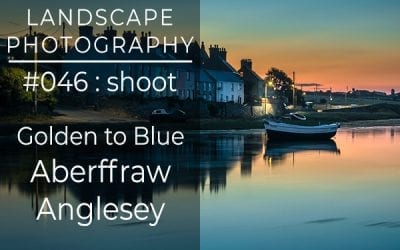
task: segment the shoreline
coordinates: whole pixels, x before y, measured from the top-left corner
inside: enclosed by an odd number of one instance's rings
[[[36,115],[32,114],[26,115],[3,116],[0,122],[0,136],[13,134],[17,133],[18,129],[24,126],[30,126],[36,130],[42,129],[51,125],[58,128],[68,125],[71,129],[83,131],[88,129],[98,131],[108,128],[115,130],[120,130],[129,131],[135,126],[142,126],[149,127],[153,125],[157,128],[164,130],[199,131],[208,131],[264,129],[263,122],[265,117],[251,118],[193,118],[184,123],[151,123],[146,118],[141,118],[123,110],[114,108],[103,108],[102,110],[80,109],[59,106],[51,115],[40,114]],[[283,120],[281,121],[305,126],[310,125],[327,124],[339,122],[343,128],[367,127],[390,126],[400,126],[400,105],[389,105],[381,104],[364,107],[322,112],[299,112],[307,117],[307,121],[291,121]]]
[[[108,128],[114,131],[118,130],[128,132],[133,131],[134,127],[141,126],[147,127],[154,126],[158,130],[181,131],[190,134],[231,133],[243,133],[247,132],[251,133],[264,131],[262,124],[262,120],[252,120],[244,124],[239,122],[237,119],[223,122],[214,120],[211,122],[208,120],[207,126],[202,126],[199,121],[192,121],[182,124],[152,124],[147,121],[143,121],[111,122],[107,123],[89,122],[52,123],[47,122],[35,123],[25,123],[21,122],[17,123],[10,123],[0,122],[0,148],[18,145],[17,136],[18,130],[25,126],[30,126],[35,131],[47,131],[51,125],[55,129],[61,129],[66,126],[68,126],[69,131],[77,131],[81,132],[88,131],[92,131],[100,134]],[[364,129],[399,127],[400,129],[400,119],[382,119],[380,120],[365,120],[346,122],[341,123],[341,128],[345,130],[354,129]],[[245,124],[248,127],[243,127]]]
[[[102,130],[106,128],[124,130],[128,130],[135,126],[146,126],[144,127],[154,126],[158,128],[163,129],[190,131],[203,131],[238,130],[244,130],[263,129],[262,120],[264,119],[254,119],[250,120],[242,119],[213,119],[191,120],[185,123],[159,123],[153,124],[145,120],[139,120],[130,120],[102,122],[80,122],[74,121],[64,122],[48,120],[44,121],[28,122],[0,122],[0,136],[6,136],[12,134],[22,127],[27,126],[38,129],[50,126],[61,127],[68,126],[72,129],[82,130],[80,129]],[[400,126],[400,118],[394,119],[362,120],[340,122],[342,128],[354,128],[377,127],[385,127]]]

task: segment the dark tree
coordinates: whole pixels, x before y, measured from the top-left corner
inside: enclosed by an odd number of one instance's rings
[[[293,80],[283,71],[277,68],[272,67],[267,73],[267,79],[268,81],[272,81],[275,89],[282,94],[285,95],[285,91],[286,93],[291,87],[293,83]]]
[[[276,94],[287,99],[289,103],[293,103],[293,81],[284,71],[274,67],[272,67],[266,74],[266,80],[272,82],[275,90]],[[303,105],[304,103],[304,99],[303,94],[301,90],[296,89],[296,95],[297,105]]]
[[[23,86],[25,82],[24,78],[28,73],[24,70],[19,68],[9,67],[0,67],[0,107],[6,107],[9,112],[15,111],[15,107],[20,105],[31,104],[34,102],[34,92],[31,91],[27,92]],[[53,107],[57,101],[56,96],[58,92],[57,88],[51,92],[45,92],[42,88],[38,88],[37,100],[39,104],[45,104],[49,107]],[[44,83],[48,89],[52,84],[49,80],[45,80]]]

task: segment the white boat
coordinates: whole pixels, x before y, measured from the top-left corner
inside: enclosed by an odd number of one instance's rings
[[[336,133],[340,125],[339,123],[327,124],[326,125],[310,126],[295,125],[286,123],[278,122],[267,119],[264,122],[264,126],[266,130],[269,140],[322,140],[329,139],[336,135]]]

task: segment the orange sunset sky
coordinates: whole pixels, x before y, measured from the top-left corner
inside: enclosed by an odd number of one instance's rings
[[[240,59],[249,58],[253,60],[253,68],[262,78],[270,67],[277,67],[284,70],[291,76],[293,71],[296,71],[296,82],[305,83],[314,82],[323,84],[323,88],[330,88],[334,91],[343,91],[349,88],[378,90],[388,92],[393,88],[398,92],[400,91],[400,1],[387,0],[379,1],[368,0],[336,1],[305,0],[301,1],[293,0],[274,1],[266,0],[239,1],[223,0],[218,1],[201,0],[201,38],[208,44],[218,44],[228,50],[228,59],[236,68],[240,67]]]

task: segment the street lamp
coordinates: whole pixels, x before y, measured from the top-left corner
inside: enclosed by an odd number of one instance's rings
[[[293,82],[292,86],[293,90],[293,98],[292,96],[293,100],[293,107],[297,106],[296,105],[296,102],[295,97],[296,99],[295,90],[295,85]]]
[[[267,79],[265,83],[265,101],[264,99],[265,107],[265,114],[269,113],[267,111],[268,95],[268,88],[269,86],[273,86],[273,82],[272,78],[268,79]]]
[[[296,85],[295,87],[296,81],[296,74],[294,70],[293,73],[293,108],[297,107],[296,106],[296,99],[295,101],[296,97],[295,92],[296,91],[295,89]]]
[[[268,87],[272,87],[273,86],[273,82],[271,78],[270,81],[269,79],[266,83],[265,90],[265,98],[268,98]]]

